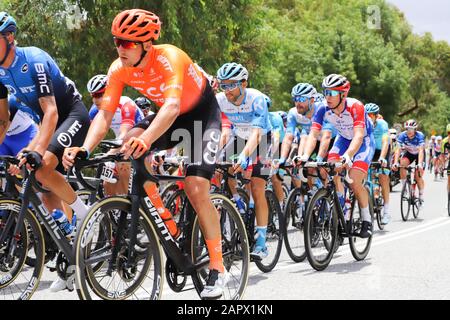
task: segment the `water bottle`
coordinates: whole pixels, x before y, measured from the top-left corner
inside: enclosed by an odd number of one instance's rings
[[[181,233],[181,232],[176,223],[171,213],[168,209],[164,208],[164,210],[161,210],[161,211],[160,215],[163,221],[170,233],[175,239],[179,237]]]
[[[67,217],[64,212],[58,209],[55,209],[52,214],[52,215],[61,231],[66,237],[70,237],[73,235],[74,231],[74,226],[69,222]]]

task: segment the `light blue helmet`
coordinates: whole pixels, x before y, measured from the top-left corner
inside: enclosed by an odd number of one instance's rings
[[[235,80],[237,81],[248,80],[248,72],[246,68],[240,64],[234,63],[235,62],[231,63],[225,63],[217,72],[217,77],[219,81],[226,80]]]
[[[298,96],[304,96],[310,98],[312,98],[316,96],[317,92],[315,88],[311,84],[307,83],[299,83],[293,87],[291,93],[291,94],[293,97]]]
[[[2,33],[11,32],[16,33],[17,29],[17,25],[16,22],[13,17],[12,17],[7,13],[3,11],[4,12],[0,12],[0,33]]]
[[[380,110],[380,108],[377,104],[373,103],[369,103],[365,105],[365,110],[367,114],[378,114]]]

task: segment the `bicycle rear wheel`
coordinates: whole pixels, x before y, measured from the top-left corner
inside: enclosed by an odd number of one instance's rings
[[[369,253],[373,235],[373,226],[374,218],[372,198],[369,196],[369,210],[371,218],[372,228],[372,233],[369,238],[362,238],[352,235],[359,234],[361,230],[363,220],[362,219],[360,205],[356,206],[356,197],[355,197],[352,204],[351,214],[350,217],[352,225],[352,230],[350,231],[349,240],[350,248],[353,256],[357,261],[364,260]],[[367,192],[370,191],[366,188]]]
[[[382,215],[383,205],[383,199],[381,195],[378,195],[378,198],[375,198],[373,194],[372,197],[372,202],[374,205],[374,215],[376,216],[377,224],[379,230],[384,230],[385,225],[382,223],[383,213]]]
[[[286,203],[284,215],[285,220],[284,227],[285,227],[284,234],[285,247],[291,259],[295,262],[302,262],[306,257],[304,238],[304,218],[305,212],[302,212],[300,205],[301,189],[299,188],[294,188],[291,192]]]
[[[412,208],[413,216],[416,220],[418,218],[421,208],[421,200],[420,200],[418,192],[419,192],[417,186],[413,187],[412,190],[414,190],[412,194]]]
[[[335,207],[331,205],[333,202],[326,189],[322,189],[317,191],[310,201],[305,217],[304,228],[304,238],[306,253],[306,255],[310,264],[315,270],[320,271],[325,270],[331,261],[334,254],[338,232],[338,214]]]
[[[77,268],[76,279],[78,296],[83,299],[123,300],[127,299],[142,300],[155,300],[160,298],[162,292],[163,280],[161,249],[149,217],[140,208],[139,213],[137,243],[134,248],[135,262],[132,266],[127,266],[128,258],[129,229],[131,212],[131,201],[124,197],[110,197],[97,202],[93,205],[79,230],[75,243],[76,264]],[[125,219],[125,230],[121,230],[120,238],[118,232],[117,215]],[[113,249],[120,243],[119,253],[113,262],[112,255]],[[112,229],[111,233],[99,230],[109,225]]]
[[[11,199],[2,199],[0,202],[0,212],[2,212],[0,231],[0,235],[5,235],[4,241],[0,245],[0,299],[5,300],[26,300],[30,299],[37,288],[41,277],[44,266],[45,244],[43,233],[40,225],[37,219],[29,208],[26,212],[16,249],[11,259],[8,258],[12,241],[14,237],[13,232],[16,225],[21,207],[21,202]],[[30,268],[25,267],[25,263],[28,257],[33,260],[33,266]],[[29,246],[32,240],[34,245]]]
[[[230,274],[230,279],[226,285],[221,299],[228,300],[237,300],[243,297],[247,285],[250,261],[248,240],[245,227],[240,215],[233,203],[227,198],[220,194],[211,194],[210,198],[220,216],[222,239],[222,248],[224,265],[226,269]],[[196,215],[192,225],[191,245],[190,247],[193,263],[196,264],[207,261],[209,259],[207,247],[201,230],[198,217]],[[204,266],[191,276],[195,287],[199,295],[203,291],[206,279],[208,266]]]
[[[401,214],[403,221],[407,221],[408,219],[411,208],[411,186],[409,182],[407,182],[403,185],[401,195]]]
[[[281,209],[277,198],[274,192],[270,190],[266,190],[265,193],[267,201],[268,207],[268,223],[266,235],[266,244],[268,252],[268,256],[261,260],[256,260],[255,263],[260,270],[266,273],[272,271],[276,265],[279,259],[283,245],[284,232],[285,230],[283,213]]]

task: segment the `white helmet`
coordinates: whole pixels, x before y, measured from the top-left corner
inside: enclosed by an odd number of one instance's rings
[[[436,139],[437,141],[441,141],[442,140],[442,136],[437,136]]]
[[[237,81],[248,80],[248,71],[243,65],[239,64],[232,62],[234,63],[225,63],[217,72],[217,78],[219,81],[228,80],[235,80]]]
[[[416,130],[418,127],[418,125],[416,121],[412,119],[409,120],[404,123],[405,130],[406,129],[412,129]]]
[[[107,81],[107,75],[101,74],[95,76],[90,79],[87,85],[88,92],[91,94],[104,91],[106,87]]]

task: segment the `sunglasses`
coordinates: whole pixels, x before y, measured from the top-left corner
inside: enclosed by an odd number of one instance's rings
[[[92,93],[91,96],[93,98],[101,98],[104,94],[104,92],[99,92],[101,93]]]
[[[333,97],[338,96],[341,92],[341,91],[326,89],[323,92],[324,96],[329,96]]]
[[[292,98],[293,102],[305,102],[309,100],[309,98],[305,96],[296,96]]]
[[[239,81],[237,82],[231,83],[229,84],[221,83],[219,86],[221,90],[226,91],[233,90],[239,86],[240,86],[241,82]]]
[[[120,46],[125,49],[133,49],[137,48],[138,45],[142,43],[141,42],[137,42],[121,39],[115,38],[114,36],[114,43],[117,48],[121,47]]]

